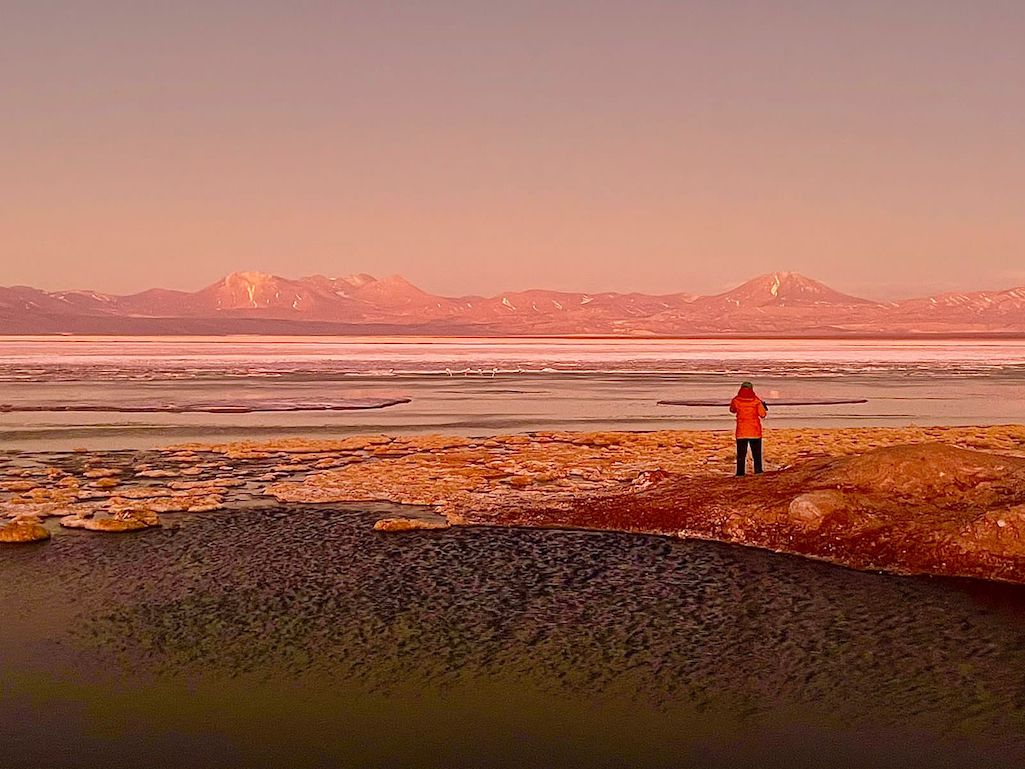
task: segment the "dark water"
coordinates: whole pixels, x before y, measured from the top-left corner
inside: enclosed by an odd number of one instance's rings
[[[45,545],[0,550],[0,711],[3,721],[0,763],[3,767],[330,767],[353,766],[470,767],[683,767],[1017,767],[1025,764],[1025,590],[976,583],[877,576],[742,548],[623,535],[531,530],[464,530],[387,535],[371,532],[372,512],[336,510],[257,511],[179,518],[177,527],[117,537],[67,531]]]

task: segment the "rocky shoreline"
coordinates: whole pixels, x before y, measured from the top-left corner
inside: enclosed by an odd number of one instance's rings
[[[588,528],[718,540],[822,559],[859,569],[985,578],[1025,583],[1025,425],[995,427],[819,429],[776,430],[767,435],[767,473],[760,477],[732,478],[732,437],[724,432],[692,431],[569,433],[552,432],[470,438],[455,436],[358,436],[337,440],[296,439],[222,444],[190,444],[159,450],[0,454],[0,543],[45,540],[64,527],[108,533],[138,531],[166,524],[176,513],[207,514],[240,506],[381,501],[425,507],[434,512],[382,519],[374,528],[391,531],[459,525]]]

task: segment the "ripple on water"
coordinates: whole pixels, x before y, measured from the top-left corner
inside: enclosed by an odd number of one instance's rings
[[[484,529],[390,535],[371,532],[368,515],[354,510],[280,510],[184,518],[181,527],[116,538],[68,534],[44,548],[4,551],[0,608],[20,607],[20,619],[0,631],[0,652],[18,647],[28,666],[34,653],[77,671],[117,670],[121,681],[187,681],[193,687],[244,679],[249,689],[301,682],[304,692],[348,698],[460,697],[476,689],[570,708],[569,722],[604,712],[646,713],[651,722],[717,734],[713,718],[741,735],[814,725],[817,737],[801,736],[806,744],[882,729],[896,746],[924,736],[977,752],[995,744],[995,757],[1025,756],[1020,736],[1025,717],[1025,590],[977,583],[884,577],[723,545],[601,533]]]

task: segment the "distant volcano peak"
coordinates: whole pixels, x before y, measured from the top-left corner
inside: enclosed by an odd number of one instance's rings
[[[810,305],[841,305],[845,306],[875,304],[869,300],[841,293],[818,281],[796,272],[784,271],[777,271],[758,276],[725,293],[709,298],[735,306]]]

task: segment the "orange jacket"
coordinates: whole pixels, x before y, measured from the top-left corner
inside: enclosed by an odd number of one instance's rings
[[[738,393],[732,400],[729,408],[731,413],[736,414],[736,438],[762,438],[762,430],[761,419],[767,416],[766,406],[754,392],[752,388],[742,387]]]

